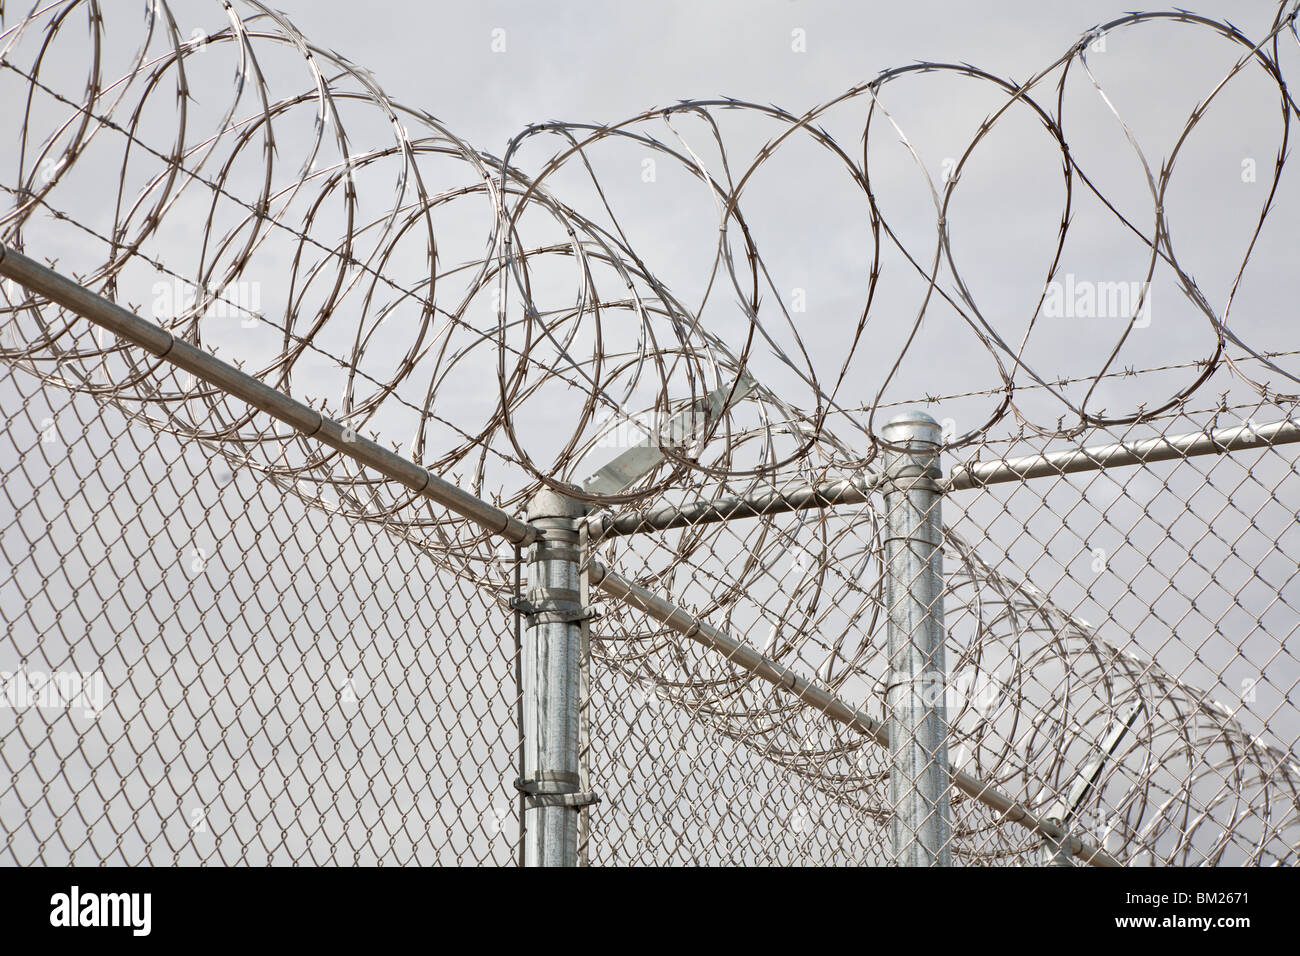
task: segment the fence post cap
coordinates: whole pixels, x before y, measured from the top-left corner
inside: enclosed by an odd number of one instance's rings
[[[547,487],[543,487],[529,499],[526,512],[528,520],[553,517],[558,518],[579,518],[585,516],[588,510],[587,503]]]
[[[897,414],[882,428],[882,437],[891,444],[915,443],[939,444],[941,437],[941,425],[931,416],[920,409],[911,409]]]

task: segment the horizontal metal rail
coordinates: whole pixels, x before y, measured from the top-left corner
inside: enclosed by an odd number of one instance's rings
[[[947,493],[1000,483],[1247,450],[1300,442],[1300,424],[1286,420],[1262,425],[1244,425],[1164,437],[1079,448],[1013,459],[955,465],[940,486]],[[588,518],[589,535],[595,539],[666,530],[735,519],[863,503],[884,481],[878,473],[843,479],[818,484],[792,483],[770,491],[698,501],[682,506],[664,505],[652,509],[616,514],[595,514]]]
[[[515,544],[526,545],[537,539],[538,533],[531,525],[457,487],[417,464],[379,446],[349,428],[204,351],[24,255],[0,243],[0,274],[102,327],[134,345],[212,385],[369,468]]]
[[[0,244],[0,274],[217,388],[433,501],[515,544],[530,544],[540,536],[537,529],[448,482],[245,373],[18,252]],[[881,723],[750,646],[593,561],[589,570],[591,583],[679,633],[723,655],[725,659],[887,748],[888,731]],[[1300,428],[1285,422],[1256,428],[1225,429],[1210,433],[1087,449],[958,469],[948,484],[949,489],[1112,466],[1242,449],[1300,440]],[[722,499],[688,508],[667,508],[605,520],[606,534],[684,526],[692,523],[864,502],[879,482],[877,476],[814,485],[793,485],[761,495]],[[986,782],[962,771],[952,772],[953,785],[1010,820],[1056,842],[1065,851],[1095,866],[1119,866],[1111,855],[1071,835],[1055,822],[1041,817]]]
[[[862,734],[888,750],[889,744],[888,730],[883,724],[783,665],[766,657],[754,647],[713,626],[694,617],[682,609],[621,576],[593,559],[588,570],[590,583],[605,593],[641,610],[670,629],[719,653],[729,662],[784,691],[833,720]],[[1012,821],[1050,840],[1064,851],[1092,865],[1109,867],[1122,865],[1103,850],[1073,836],[1057,823],[1039,816],[993,786],[963,771],[953,771],[950,778],[957,788]]]
[[[1248,424],[1180,435],[1066,450],[1039,455],[954,466],[946,482],[946,490],[953,491],[981,487],[989,484],[1097,470],[1267,447],[1300,441],[1300,425],[1288,420],[1259,425]]]
[[[594,514],[588,518],[589,535],[594,539],[627,535],[640,532],[669,530],[677,528],[736,519],[866,502],[882,478],[874,474],[852,479],[841,479],[814,485],[796,482],[768,491],[743,495],[730,495],[714,499],[697,501],[684,506],[663,505],[653,509],[616,514]]]

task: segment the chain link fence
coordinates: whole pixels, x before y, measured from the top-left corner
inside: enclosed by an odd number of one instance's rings
[[[125,410],[61,389],[8,364],[3,377],[5,492],[0,524],[3,708],[0,712],[0,822],[9,864],[507,864],[514,858],[519,826],[509,790],[517,744],[512,612],[490,591],[458,582],[401,533],[336,517],[325,504],[257,478],[195,439],[156,431]]]
[[[1036,84],[998,81],[964,64],[894,70],[805,116],[733,100],[693,102],[600,129],[571,123],[528,128],[499,158],[466,145],[430,114],[392,102],[364,70],[310,45],[283,16],[262,6],[146,3],[143,27],[89,2],[42,8],[0,34],[1,126],[18,146],[17,171],[2,180],[0,435],[0,826],[5,864],[516,864],[552,808],[577,817],[576,861],[592,865],[875,865],[903,858],[958,865],[1295,865],[1300,848],[1299,448],[1292,352],[1248,347],[1159,240],[1118,345],[1089,343],[1101,369],[1074,379],[1037,372],[982,315],[959,277],[910,276],[927,301],[913,324],[839,323],[814,343],[756,251],[759,226],[739,214],[746,177],[687,145],[686,119],[704,117],[720,151],[726,114],[741,113],[784,130],[754,154],[757,171],[797,132],[841,160],[870,200],[869,311],[888,236],[910,268],[918,263],[878,208],[868,176],[819,123],[846,102],[902,133],[881,99],[887,84],[932,72],[995,85],[1006,110],[1028,104],[1075,176],[1136,232],[1081,171]],[[684,305],[629,244],[589,156],[613,144],[677,169],[715,200],[725,235],[712,263],[738,290],[733,312]],[[577,780],[545,792],[524,730],[549,715],[528,655],[544,623],[578,647]],[[1255,67],[1280,84],[1279,42],[1295,40],[1295,4],[1282,5],[1263,42],[1191,13],[1132,14],[1082,38],[1052,69],[1084,71],[1100,37],[1132,29],[1195,30],[1233,48],[1227,79]],[[571,608],[530,578],[548,539],[524,511],[545,490],[577,499],[582,585]],[[1157,362],[1169,345],[1143,339],[1158,259],[1217,332],[1210,359]],[[944,317],[963,321],[998,364],[975,388],[925,389]],[[941,437],[900,472],[884,421],[904,409],[928,409]],[[560,151],[523,172],[528,138],[556,134]],[[905,704],[939,730],[899,733]],[[568,167],[582,165],[601,199],[591,203]],[[881,355],[865,396],[848,387]],[[493,225],[487,254],[478,243],[485,209]],[[947,208],[932,183],[944,248]]]
[[[928,691],[947,708],[949,760],[1045,817],[1063,819],[1119,860],[1138,865],[1273,865],[1293,863],[1300,834],[1296,654],[1297,463],[1300,446],[1287,445],[951,491],[944,501],[945,672],[931,675]],[[885,723],[887,612],[881,562],[884,509],[878,496],[861,504],[616,538],[603,557],[694,613],[725,628]],[[852,811],[858,832],[880,830],[892,812],[887,753],[710,655],[682,648],[670,630],[616,627],[607,651],[642,699],[672,700]],[[1050,857],[1040,836],[1007,823],[966,794],[953,792],[953,855],[966,863],[1040,863]],[[1256,404],[1175,414],[1136,428],[1095,430],[1090,446],[1289,419],[1294,407]],[[1003,461],[1044,451],[1042,442],[1017,437],[987,442],[969,461]]]

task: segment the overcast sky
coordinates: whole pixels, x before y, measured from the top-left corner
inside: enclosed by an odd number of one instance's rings
[[[472,141],[490,149],[532,122],[548,119],[611,121],[680,99],[726,95],[779,105],[798,113],[876,75],[881,70],[919,60],[971,63],[996,74],[1021,77],[1050,63],[1090,28],[1141,7],[1104,0],[993,2],[798,2],[791,0],[745,2],[579,3],[406,3],[371,0],[360,17],[353,2],[286,0],[278,4],[311,39],[372,70],[394,98],[426,107]],[[1227,16],[1248,34],[1260,34],[1273,20],[1278,4],[1265,0],[1228,3],[1192,7],[1208,17]],[[790,48],[794,29],[806,30],[806,53],[797,54]],[[492,52],[494,29],[506,30],[506,53]]]
[[[415,3],[282,0],[278,5],[311,42],[371,72],[392,100],[430,113],[471,146],[499,157],[529,123],[608,124],[683,100],[728,96],[801,114],[882,73],[917,60],[964,63],[1019,82],[1056,61],[1090,28],[1124,13],[1124,3]],[[771,278],[759,316],[772,337],[751,355],[749,369],[767,389],[807,413],[833,384],[845,414],[829,422],[851,457],[864,454],[890,411],[869,425],[863,405],[921,401],[958,434],[977,429],[1000,403],[1001,368],[1015,373],[1018,407],[1032,426],[1069,425],[1102,368],[1166,369],[1102,382],[1087,409],[1117,414],[1159,404],[1192,382],[1217,345],[1213,327],[1167,268],[1156,268],[1146,314],[1127,334],[1128,315],[1040,315],[1022,353],[1042,381],[1070,380],[1055,398],[978,335],[955,309],[934,299],[908,348],[927,285],[887,239],[870,320],[852,349],[874,263],[867,202],[833,154],[802,136],[789,139],[745,187],[742,212]],[[1267,666],[1268,678],[1242,720],[1289,747],[1300,723],[1286,690],[1294,684],[1294,623],[1300,595],[1289,550],[1297,503],[1291,459],[1270,451],[1262,460],[1220,459],[1217,486],[1188,464],[954,498],[946,518],[1010,579],[1031,581],[1063,608],[1095,623],[1102,638],[1136,650],[1228,702]],[[1130,135],[1154,172],[1166,163],[1192,113],[1244,51],[1201,27],[1166,22],[1119,29],[1088,54],[1104,98],[1075,63],[1059,107],[1073,162],[1139,231],[1151,232],[1154,204]],[[954,261],[985,322],[1016,349],[1047,281],[1064,206],[1061,151],[1030,111],[1017,105],[970,156],[946,216]],[[1229,82],[1181,147],[1164,205],[1175,251],[1213,313],[1222,314],[1265,201],[1283,127],[1277,87],[1254,65]],[[336,259],[291,309],[288,276],[301,280],[341,239],[339,190],[317,209],[306,207],[342,160],[327,137],[312,177],[299,172],[317,111],[312,74],[293,47],[258,41],[270,101],[304,98],[277,120],[272,189],[302,194],[241,267],[268,321],[248,329],[222,314],[201,319],[202,345],[261,365],[284,347],[276,320],[310,325]],[[880,211],[905,251],[927,267],[935,250],[936,214],[923,171],[936,185],[1006,94],[961,76],[915,73],[885,87],[866,159]],[[574,159],[546,181],[555,196],[598,223],[608,201],[641,261],[690,310],[705,292],[719,239],[714,201],[665,159],[647,180],[643,145],[603,140],[588,151],[603,196],[597,197]],[[135,132],[156,154],[132,153],[119,187],[120,131],[100,132],[72,170],[51,170],[48,208],[21,228],[25,251],[85,275],[104,263],[105,239],[126,221],[137,229],[136,190],[165,172],[179,98],[159,83]],[[427,426],[426,464],[454,447],[496,410],[496,348],[490,337],[446,380],[431,347],[366,422],[412,456],[412,433]],[[235,259],[248,207],[219,201],[182,176],[183,190],[115,288],[119,300],[165,323],[180,311],[154,293],[159,264],[189,278]],[[1233,305],[1229,327],[1257,351],[1294,350],[1300,270],[1295,269],[1297,190],[1284,178]],[[1054,276],[1096,286],[1144,281],[1150,253],[1075,176],[1070,202],[1071,234]],[[231,101],[237,49],[231,44],[187,54],[191,161]],[[585,392],[541,392],[516,411],[519,440],[543,470],[572,435]],[[1284,417],[1288,403],[1259,407],[1255,390],[1223,368],[1188,401],[1188,416],[1155,426],[1183,432],[1208,424],[1223,392],[1240,405],[1219,424]],[[437,211],[438,264],[444,269],[481,256],[494,220],[487,205],[459,201]],[[84,23],[62,30],[41,64],[41,79],[75,104],[87,86]],[[418,336],[421,302],[411,296],[357,363],[378,384]],[[781,127],[766,117],[722,109],[717,116],[730,170],[743,172]],[[347,356],[376,310],[362,289],[344,300],[317,332],[320,347]],[[372,101],[345,103],[349,158],[393,146],[392,130]],[[353,383],[339,364],[309,352],[284,387],[298,397],[337,397]],[[724,165],[701,120],[641,122],[638,132],[693,149],[716,178]],[[862,134],[871,100],[861,95],[818,118],[854,164],[863,164]],[[377,268],[399,288],[423,289],[430,252],[417,228]],[[702,326],[735,353],[749,327],[729,285],[698,311]],[[359,175],[359,221],[384,220],[395,196],[395,161]],[[754,571],[730,626],[761,635],[781,595]],[[539,262],[531,295],[544,314],[573,305],[574,268]],[[163,541],[160,574],[176,575],[251,519],[235,507],[228,528],[180,542],[181,566]],[[498,430],[483,492],[517,492],[531,480]],[[1255,38],[1267,32],[1278,5],[1255,0],[1201,6]],[[240,202],[256,201],[263,183],[262,144],[252,137],[224,185]],[[0,70],[0,126],[15,142],[26,100],[26,79]],[[112,582],[138,549],[107,515],[87,518],[116,550],[95,572]],[[173,3],[181,37],[228,25],[218,2]],[[118,6],[107,15],[111,65],[135,50],[142,19]],[[419,162],[430,195],[475,180],[469,168],[424,153]],[[76,111],[45,93],[36,96],[30,139],[37,144]],[[567,356],[549,356],[542,370],[578,373],[596,345],[586,317]],[[527,140],[511,161],[532,176],[564,141],[544,135]],[[42,173],[34,148],[5,167],[6,202]],[[722,565],[747,548],[747,525],[691,560]],[[1280,391],[1296,391],[1294,355],[1272,372],[1245,365]],[[706,603],[715,579],[666,585],[677,601]],[[523,221],[525,247],[564,238],[552,221]],[[57,567],[81,539],[70,526],[38,558]],[[640,325],[609,321],[606,349],[631,348]],[[28,501],[22,542],[45,534],[45,516]],[[438,308],[454,307],[461,277],[440,278]],[[616,451],[600,447],[566,476],[582,478]],[[1299,75],[1295,38],[1285,36],[1281,61],[1290,78]],[[237,124],[261,108],[249,85],[233,114]],[[1045,109],[1057,112],[1054,77],[1032,94]],[[488,329],[496,319],[484,296],[467,318]],[[33,31],[13,61],[30,64],[41,37]],[[255,478],[245,470],[223,494],[247,494]],[[297,228],[319,242],[297,263]],[[62,462],[65,471],[104,454],[93,448]],[[597,275],[603,295],[624,291],[608,271]],[[419,414],[436,379],[435,423]],[[650,404],[657,384],[648,372],[636,399]],[[941,268],[937,285],[956,297],[956,277]],[[688,383],[674,378],[668,399],[686,398]],[[1019,427],[1010,416],[992,430],[997,439]],[[1096,431],[1069,439],[1110,440],[1117,432]],[[20,576],[39,582],[46,571],[24,565]],[[250,643],[275,628],[253,621]],[[221,601],[232,602],[229,582],[214,582]],[[170,407],[181,417],[203,407],[194,402]],[[152,55],[166,58],[170,46],[158,35]],[[1109,572],[1088,571],[1104,550]],[[657,559],[676,561],[669,538]],[[236,544],[221,559],[241,567]]]
[[[1057,59],[1087,30],[1126,12],[1117,3],[899,3],[425,4],[371,3],[359,18],[351,4],[289,2],[282,7],[309,38],[370,69],[393,98],[428,110],[475,146],[500,156],[508,140],[530,123],[552,120],[608,124],[681,99],[726,95],[801,113],[891,68],[919,60],[971,63],[995,75],[1021,80]],[[963,279],[998,330],[1015,343],[1042,287],[1062,207],[1059,155],[1032,124],[1012,113],[969,164],[949,215]],[[1249,70],[1228,85],[1182,150],[1166,202],[1178,254],[1216,310],[1222,308],[1260,209],[1282,133],[1275,89]],[[804,288],[810,317],[802,331],[822,381],[834,377],[845,343],[829,329],[849,326],[861,307],[869,258],[860,193],[836,187],[838,173],[809,154],[794,152],[794,159],[748,189],[744,208],[759,226],[760,249],[783,294]],[[1210,93],[1242,50],[1198,28],[1162,23],[1117,31],[1089,63],[1157,171],[1197,102]],[[1149,232],[1153,205],[1144,175],[1119,125],[1076,64],[1064,105],[1073,159],[1127,215]],[[888,87],[884,99],[935,179],[999,101],[952,77],[918,76]],[[995,387],[998,374],[960,322],[935,305],[916,346],[885,400]],[[1134,282],[1146,275],[1146,252],[1076,181],[1071,242],[1056,274],[1096,282]],[[1194,362],[1213,353],[1211,324],[1189,307],[1172,278],[1158,270],[1151,290],[1152,330],[1130,335],[1114,367],[1150,367]],[[1274,337],[1296,294],[1288,244],[1266,230],[1236,301],[1232,325],[1257,350],[1286,348]],[[889,155],[897,140],[882,124],[876,135],[877,196],[891,225],[924,262],[932,252],[935,215],[916,169]],[[716,227],[706,209],[658,220],[655,211],[623,208],[639,252],[674,290],[692,289],[691,265],[709,257],[707,244],[686,254],[680,247]],[[1040,322],[1025,355],[1046,376],[1086,377],[1099,372],[1122,331],[1122,323]],[[874,318],[880,361],[857,361],[839,395],[851,405],[870,401],[919,304],[917,292],[887,260]],[[1139,385],[1107,382],[1089,406],[1118,412],[1153,404],[1191,382],[1192,372],[1151,375]],[[1210,18],[1227,16],[1248,35],[1262,36],[1276,15],[1277,4],[1257,1],[1197,8]],[[847,152],[858,157],[867,102],[860,98],[826,121]],[[990,404],[954,401],[937,410],[966,430],[990,412]],[[614,196],[634,161],[607,160],[595,149],[592,156],[602,183]],[[1065,409],[1023,393],[1022,405],[1033,421],[1050,425]],[[813,403],[759,358],[759,371],[802,408]],[[1269,228],[1284,230],[1296,192],[1284,181]],[[760,138],[735,131],[732,161],[744,165]],[[1052,109],[1055,91],[1045,84],[1034,95]],[[1258,168],[1256,183],[1242,183],[1243,162]],[[1286,38],[1283,63],[1296,60],[1294,39]]]

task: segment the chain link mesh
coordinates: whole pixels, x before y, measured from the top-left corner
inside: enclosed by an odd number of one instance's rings
[[[197,440],[155,430],[123,410],[56,387],[7,363],[0,381],[5,423],[0,443],[5,493],[0,504],[0,548],[6,559],[0,591],[0,664],[6,695],[0,714],[0,827],[9,864],[399,864],[510,863],[519,827],[510,789],[519,732],[515,719],[513,616],[498,593],[466,583],[429,561],[404,528],[348,521],[295,491],[257,478]]]
[[[1282,4],[1262,40],[1185,11],[1129,14],[1087,35],[1023,84],[961,64],[917,64],[888,71],[805,114],[725,98],[648,111],[617,126],[530,125],[499,158],[465,144],[429,113],[392,102],[365,70],[309,44],[285,18],[260,4],[146,3],[143,26],[89,1],[36,10],[0,35],[0,116],[19,150],[0,224],[6,246],[50,259],[89,289],[149,318],[513,514],[542,487],[565,490],[592,505],[590,557],[681,610],[670,625],[628,602],[608,601],[587,629],[581,783],[602,801],[581,812],[580,857],[591,864],[879,864],[895,860],[889,752],[867,728],[888,725],[888,609],[879,425],[898,408],[927,407],[944,421],[943,467],[1295,419],[1293,353],[1227,313],[1247,265],[1243,259],[1220,311],[1173,256],[1163,202],[1175,162],[1150,163],[1111,100],[1101,97],[1147,170],[1158,222],[1149,238],[1103,194],[1066,143],[1067,74],[1102,92],[1097,43],[1147,30],[1185,31],[1229,49],[1220,85],[1257,80],[1291,123],[1278,45],[1295,40],[1296,5]],[[0,667],[0,822],[6,863],[514,863],[520,850],[517,572],[514,547],[6,281],[1,334]],[[975,784],[950,787],[951,859],[961,866],[1071,862],[1069,848],[991,805],[991,791],[1126,865],[1295,865],[1300,848],[1297,443],[950,490],[942,497],[944,661],[925,689],[945,711],[947,762]],[[951,255],[948,203],[974,149],[1025,109],[1065,168],[1065,199],[1052,268],[1018,350],[982,312]],[[805,145],[866,197],[854,228],[871,233],[860,316],[807,333],[805,290],[778,287],[779,240],[756,245],[775,207],[753,195],[759,167],[804,177]],[[1075,217],[1112,213],[1131,234],[1147,273],[1111,327],[1062,357],[1032,345]],[[712,277],[672,292],[634,248],[612,208],[628,197],[599,164],[622,148],[708,208],[698,258]],[[993,89],[989,110],[936,181],[884,98],[926,73]],[[926,273],[908,214],[887,222],[879,199],[893,167],[874,150],[895,132],[927,183],[949,269]],[[842,701],[856,727],[696,640],[702,622]],[[697,505],[772,497],[831,481],[855,491],[842,501],[714,522]],[[1212,329],[1209,351],[1192,359],[1140,332],[1178,290],[1190,304],[1157,320]],[[939,395],[922,387],[952,346],[994,361]],[[643,469],[617,487],[568,484],[634,449]],[[651,508],[669,527],[614,535],[606,521]],[[1245,257],[1255,249],[1282,177],[1284,150]],[[760,128],[767,138],[741,169],[738,144]],[[841,149],[829,129],[864,143],[860,161]],[[868,322],[877,301],[910,321]],[[1202,122],[1208,99],[1187,116],[1184,139]],[[550,136],[556,152],[538,162],[529,151]]]

